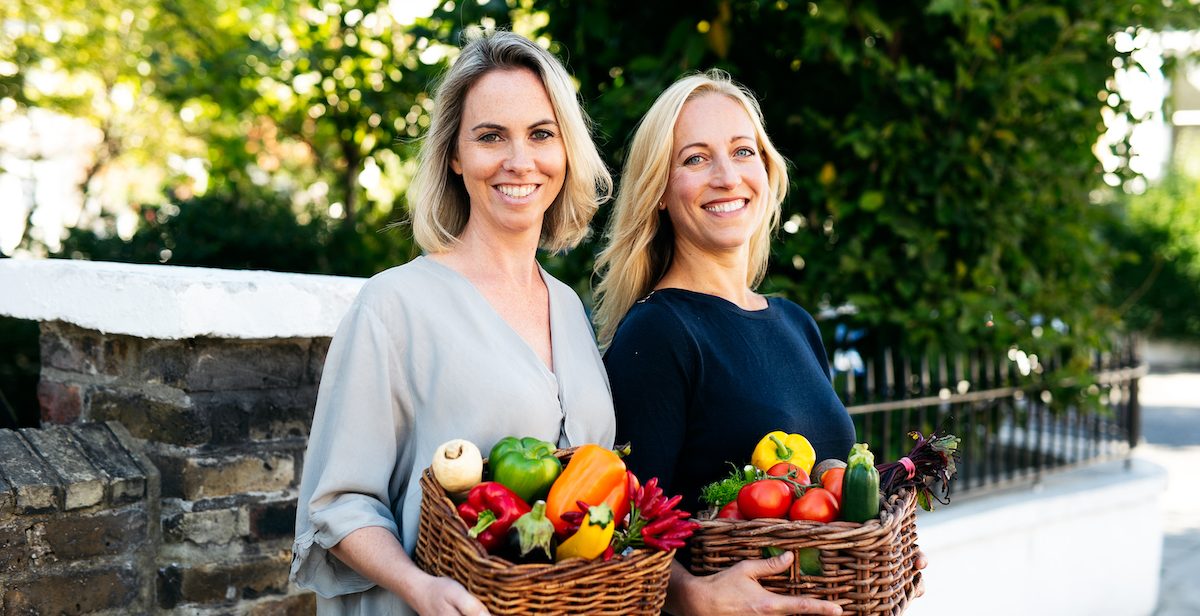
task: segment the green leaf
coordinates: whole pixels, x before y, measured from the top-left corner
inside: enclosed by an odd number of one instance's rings
[[[885,201],[883,192],[878,191],[866,191],[859,200],[859,206],[863,211],[872,212],[878,211],[883,206]]]

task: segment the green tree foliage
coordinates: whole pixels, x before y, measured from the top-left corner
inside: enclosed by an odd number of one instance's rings
[[[1108,231],[1110,240],[1121,252],[1122,258],[1114,274],[1113,295],[1119,302],[1118,309],[1128,327],[1158,337],[1196,341],[1200,341],[1200,242],[1200,180],[1177,173],[1169,173],[1162,182],[1140,195],[1130,196],[1117,205]]]
[[[1132,66],[1131,55],[1113,50],[1112,33],[1166,24],[1176,13],[1155,3],[1100,0],[1058,3],[939,0],[918,3],[762,0],[665,1],[638,5],[600,1],[538,0],[531,5],[552,15],[544,32],[559,44],[590,103],[589,111],[603,128],[608,159],[619,167],[632,127],[656,94],[678,74],[714,66],[728,70],[760,96],[771,136],[792,164],[792,184],[767,286],[813,309],[851,304],[858,312],[849,321],[913,346],[946,348],[1056,345],[1064,340],[1094,344],[1111,328],[1113,315],[1104,307],[1112,253],[1097,236],[1103,212],[1090,195],[1103,185],[1093,148],[1100,131],[1100,111],[1112,90],[1114,62]],[[564,269],[580,277],[589,269],[591,250],[570,255]],[[474,10],[496,17],[505,5],[493,2]],[[1038,327],[1057,318],[1060,328]],[[455,8],[460,15],[474,3]]]

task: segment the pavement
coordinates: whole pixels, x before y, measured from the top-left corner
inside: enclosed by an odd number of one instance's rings
[[[1159,601],[1153,616],[1200,616],[1200,584],[1195,583],[1200,569],[1200,372],[1175,372],[1160,374],[1151,374],[1141,379],[1139,386],[1139,398],[1143,413],[1143,440],[1135,449],[1135,455],[1162,466],[1168,473],[1168,487],[1163,499],[1164,515],[1164,539]]]

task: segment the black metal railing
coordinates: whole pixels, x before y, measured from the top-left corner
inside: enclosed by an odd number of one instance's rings
[[[1015,349],[1002,356],[986,353],[908,355],[888,349],[854,362],[859,369],[835,370],[835,385],[854,421],[859,441],[869,442],[879,462],[895,460],[906,453],[914,442],[905,435],[914,429],[926,434],[941,426],[961,438],[959,473],[953,489],[956,494],[977,493],[1014,484],[1037,482],[1046,472],[1076,465],[1128,456],[1140,437],[1140,411],[1138,403],[1138,379],[1146,374],[1146,366],[1139,361],[1132,343],[1122,344],[1113,351],[1082,358],[1062,354],[1044,360]]]

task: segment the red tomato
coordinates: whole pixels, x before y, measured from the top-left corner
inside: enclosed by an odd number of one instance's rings
[[[836,498],[839,504],[842,502],[842,484],[845,468],[833,468],[826,471],[821,475],[820,480],[821,486],[825,489],[830,491]]]
[[[738,507],[737,500],[728,503],[720,509],[717,515],[717,519],[727,519],[742,520],[746,519],[741,513]]]
[[[794,481],[802,485],[806,485],[810,482],[810,478],[806,472],[790,462],[778,462],[765,472],[767,475],[779,477],[786,477],[793,473],[792,478]]]
[[[832,493],[822,488],[811,488],[791,505],[788,514],[790,520],[809,520],[828,523],[836,520],[839,512],[838,501]]]
[[[793,499],[793,489],[787,482],[775,479],[762,479],[743,486],[739,492],[736,501],[740,512],[746,519],[767,518],[785,518]]]

